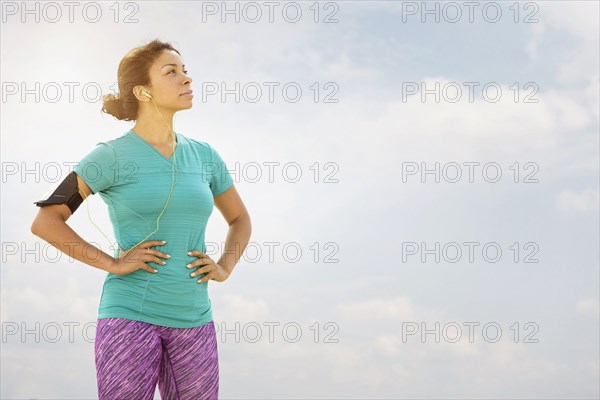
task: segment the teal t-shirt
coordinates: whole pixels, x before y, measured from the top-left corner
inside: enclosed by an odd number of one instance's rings
[[[98,318],[125,318],[169,327],[186,328],[201,326],[212,320],[211,302],[208,295],[208,282],[196,283],[204,274],[192,278],[186,265],[198,257],[186,255],[188,251],[194,249],[206,252],[205,242],[205,228],[214,207],[213,197],[223,193],[233,185],[231,175],[219,154],[207,143],[176,133],[177,143],[175,151],[177,172],[172,170],[173,156],[168,159],[153,146],[130,129],[120,137],[104,142],[100,142],[73,169],[107,205],[118,247],[113,256],[117,257],[120,249],[126,250],[135,245],[157,228],[156,221],[168,198],[173,177],[175,182],[169,203],[159,222],[159,229],[145,240],[166,240],[166,245],[154,247],[172,256],[164,265],[147,262],[157,273],[140,270],[121,276],[108,273],[104,282],[98,312]]]

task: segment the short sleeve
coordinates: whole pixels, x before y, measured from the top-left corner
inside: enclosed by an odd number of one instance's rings
[[[213,147],[209,145],[211,160],[211,167],[212,173],[209,185],[214,197],[215,196],[220,195],[229,189],[234,183],[225,163],[217,151]]]
[[[99,142],[94,149],[82,158],[74,168],[74,170],[88,185],[94,194],[104,190],[114,185],[115,167],[115,162],[116,158],[114,150],[110,145],[103,142]]]

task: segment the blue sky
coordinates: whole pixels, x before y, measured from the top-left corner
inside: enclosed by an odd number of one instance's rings
[[[2,338],[2,398],[96,398],[93,342],[85,339],[83,325],[95,321],[105,273],[59,254],[28,231],[37,209],[33,204],[51,186],[45,166],[79,161],[98,142],[116,138],[134,125],[100,113],[100,102],[87,100],[80,88],[87,83],[109,93],[120,59],[130,49],[154,38],[172,42],[181,52],[199,95],[203,82],[247,83],[296,82],[304,91],[298,103],[286,102],[278,90],[272,104],[263,98],[258,102],[194,98],[194,108],[176,114],[175,131],[212,144],[232,169],[237,165],[236,185],[253,218],[253,246],[225,283],[209,283],[216,326],[235,331],[236,322],[247,329],[237,343],[233,336],[220,337],[220,398],[596,398],[600,395],[599,338],[599,30],[597,2],[537,1],[535,23],[512,22],[511,2],[498,2],[504,17],[493,25],[476,14],[474,23],[402,19],[403,2],[337,1],[336,24],[313,23],[309,2],[299,2],[304,16],[295,24],[277,16],[274,23],[222,22],[214,16],[202,23],[202,2],[137,2],[136,24],[113,23],[109,3],[102,3],[103,19],[89,24],[76,13],[74,23],[25,20],[4,13],[0,42],[2,84],[1,156],[3,164],[1,302]],[[477,93],[472,103],[464,95],[457,103],[415,95],[402,102],[403,83],[425,83],[428,87],[463,82],[494,83],[502,87],[502,99],[492,104]],[[113,238],[106,205],[94,195],[67,222],[81,236],[110,253],[106,239],[93,227],[86,213]],[[78,82],[72,103],[64,91],[58,102],[6,93],[9,88],[36,84]],[[423,163],[430,169],[438,162],[450,176],[458,164],[463,178],[456,183],[415,175],[402,180],[402,170]],[[442,340],[414,335],[403,341],[402,330],[424,323],[426,328],[447,327]],[[216,209],[207,228],[207,241],[224,242],[227,226]],[[448,249],[439,260],[404,254],[412,243]],[[313,102],[310,86],[317,81],[322,95],[333,92],[324,84],[334,82],[338,103]],[[535,82],[537,103],[513,102],[511,87],[517,81],[522,96],[533,92],[524,83]],[[497,183],[483,180],[481,165],[498,166],[503,176]],[[280,328],[294,323],[302,329],[302,339],[293,344]],[[486,244],[503,250],[499,262],[487,261],[480,250]],[[297,183],[282,174],[282,165],[299,165],[303,176]],[[46,340],[55,324],[61,325],[61,341]],[[262,179],[253,183],[249,166],[260,164]],[[268,322],[279,323],[274,342],[268,341]],[[468,182],[466,163],[476,163],[474,182]],[[462,339],[452,343],[452,326],[462,326]],[[273,181],[267,180],[269,162],[279,163]],[[468,242],[477,242],[473,263],[468,261]],[[67,339],[67,322],[76,324],[73,343]],[[452,262],[454,243],[463,251],[462,259]],[[255,325],[262,327],[262,340],[252,343]],[[42,336],[38,343],[32,333],[21,339],[22,326]],[[468,340],[468,323],[476,324],[473,343]],[[503,330],[500,340],[493,342],[494,326]],[[302,249],[300,260],[293,261],[294,249]],[[522,182],[529,173],[538,183]],[[270,242],[278,243],[270,259]],[[41,174],[23,174],[37,167]],[[481,327],[492,326],[484,337]],[[523,262],[528,255],[539,262]]]

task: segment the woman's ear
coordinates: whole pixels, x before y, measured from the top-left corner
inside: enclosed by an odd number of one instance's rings
[[[152,98],[149,92],[142,87],[139,87],[139,86],[133,89],[134,94],[138,100],[142,101],[144,100],[143,97]]]

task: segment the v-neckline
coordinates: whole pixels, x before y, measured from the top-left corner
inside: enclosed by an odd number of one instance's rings
[[[165,161],[170,163],[175,153],[178,149],[180,145],[179,134],[175,133],[176,137],[176,144],[175,149],[169,158],[165,157],[158,149],[143,138],[136,133],[131,129],[129,131],[133,136],[137,138],[146,145],[151,148],[152,151]]]

